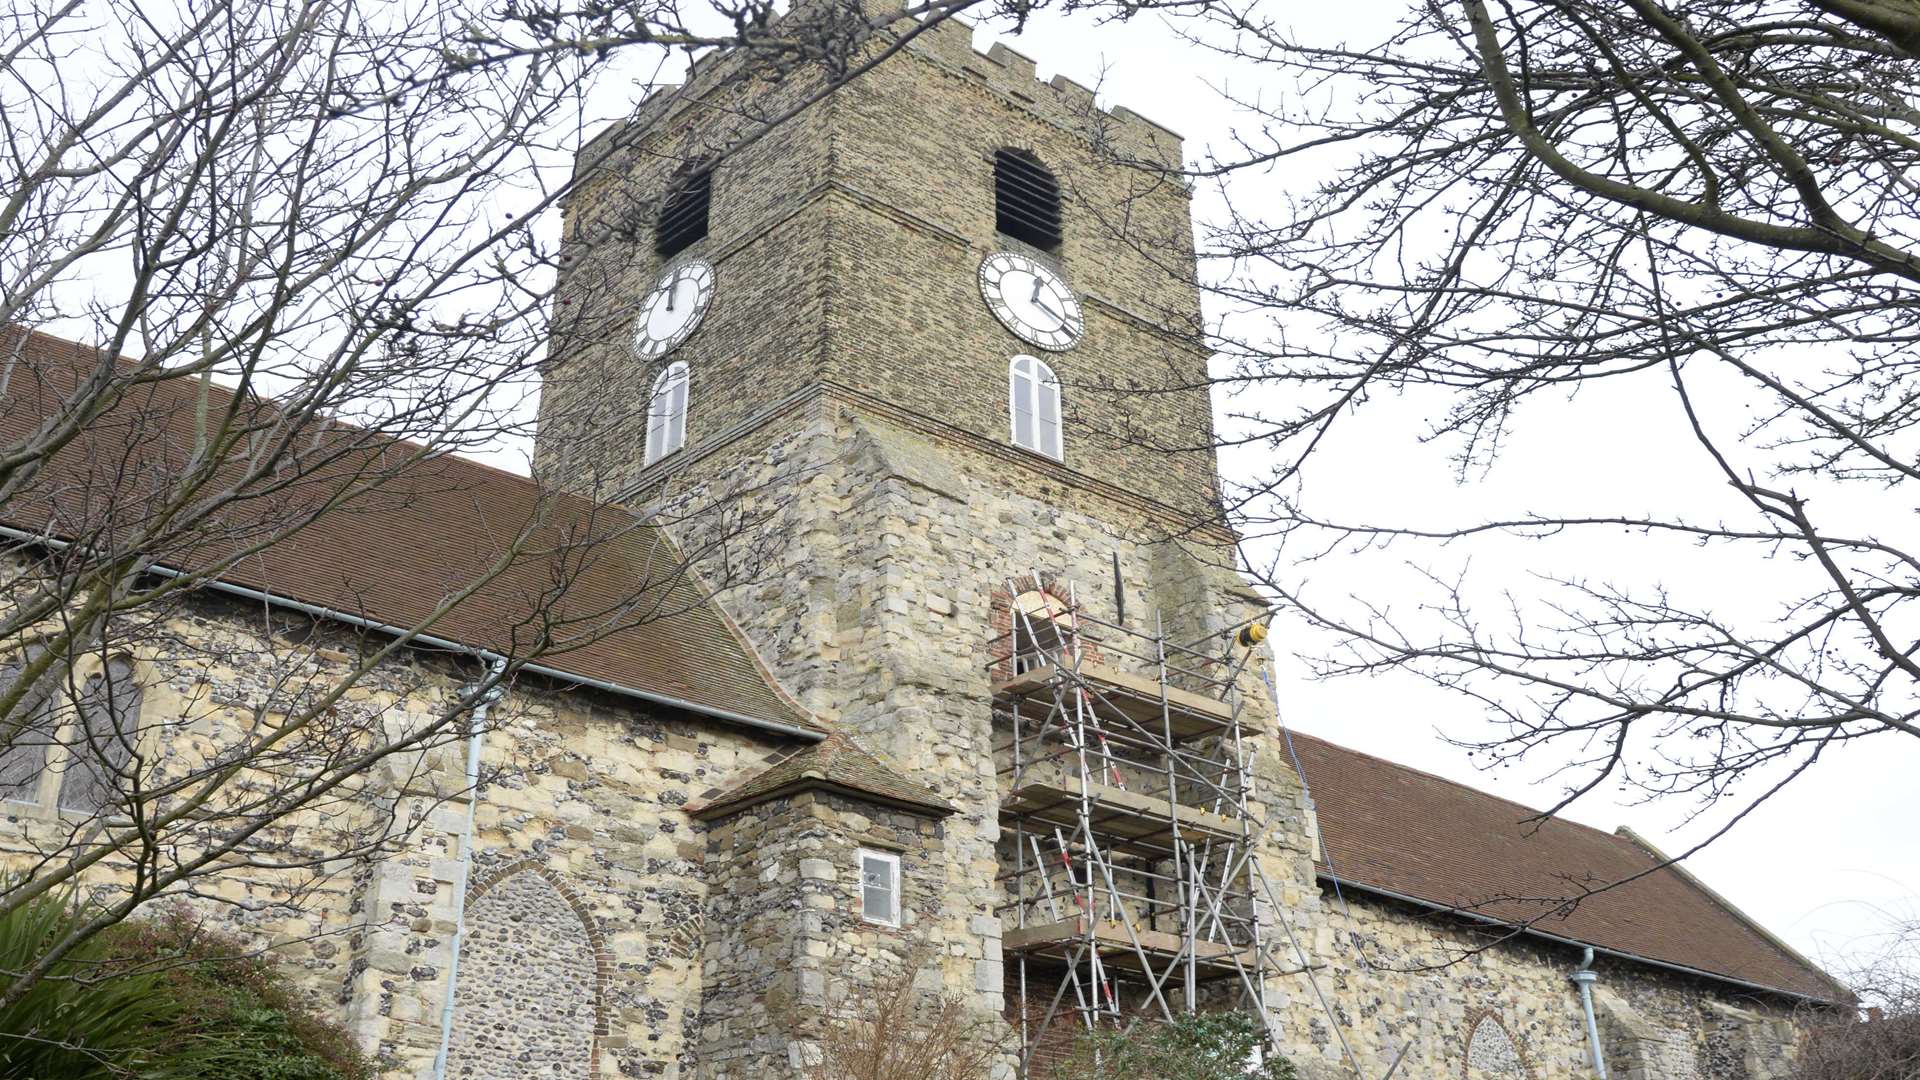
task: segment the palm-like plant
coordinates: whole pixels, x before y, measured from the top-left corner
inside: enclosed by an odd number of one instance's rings
[[[63,958],[52,972],[0,1012],[0,1077],[42,1080],[88,1080],[152,1075],[156,1054],[154,1031],[164,1031],[178,1009],[171,995],[160,992],[160,974],[116,969],[111,938],[95,937]],[[50,943],[61,940],[88,917],[84,903],[70,893],[48,895],[0,916],[0,988],[40,957]]]
[[[131,920],[89,939],[9,1005],[0,1008],[0,1080],[348,1080],[367,1080],[371,1068],[344,1030],[312,1013],[275,973],[272,963],[238,939],[205,930],[182,911],[156,918]],[[71,893],[44,896],[0,916],[0,988],[95,912]]]

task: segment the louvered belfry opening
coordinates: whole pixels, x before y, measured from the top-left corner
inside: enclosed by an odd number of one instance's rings
[[[1029,151],[1008,148],[997,151],[995,161],[996,227],[1000,233],[1047,251],[1057,251],[1062,239],[1060,187],[1054,175]]]
[[[656,252],[663,258],[670,257],[707,236],[711,188],[711,168],[701,167],[676,183],[663,202],[655,231]]]

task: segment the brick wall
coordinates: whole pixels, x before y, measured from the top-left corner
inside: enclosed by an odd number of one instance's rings
[[[978,263],[994,251],[1020,246],[994,232],[993,153],[1006,145],[1033,150],[1064,182],[1066,237],[1055,263],[1084,299],[1086,338],[1071,351],[1047,357],[1065,388],[1067,470],[1088,480],[1125,487],[1188,514],[1206,515],[1214,503],[1215,465],[1210,449],[1176,455],[1144,452],[1138,446],[1206,446],[1211,416],[1194,328],[1198,316],[1188,194],[1179,183],[1113,163],[1115,153],[1177,161],[1178,137],[1124,110],[1101,112],[1079,86],[1035,82],[1032,62],[1005,49],[975,53],[963,26],[952,23],[723,161],[714,174],[711,237],[674,260],[701,256],[716,265],[717,298],[704,326],[673,355],[692,367],[689,444],[717,439],[794,393],[825,381],[1002,445],[1009,443],[1007,365],[1011,355],[1035,352],[999,324],[978,295]],[[542,402],[540,465],[576,486],[624,492],[640,481],[643,404],[658,366],[635,360],[625,348],[633,311],[662,266],[651,248],[652,211],[683,155],[726,144],[744,129],[737,111],[774,113],[810,89],[802,77],[771,85],[731,85],[725,60],[710,63],[694,90],[726,98],[727,107],[663,102],[611,140],[637,143],[588,166],[588,179],[569,205],[562,317],[578,330],[559,336]]]

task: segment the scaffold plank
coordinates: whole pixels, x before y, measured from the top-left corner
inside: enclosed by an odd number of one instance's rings
[[[1089,822],[1096,835],[1125,847],[1171,850],[1176,821],[1179,838],[1195,844],[1209,839],[1235,841],[1245,837],[1245,824],[1240,820],[1107,785],[1087,784]],[[1008,793],[1001,802],[1003,817],[1022,817],[1071,829],[1078,828],[1081,790],[1075,782],[1055,783],[1031,781]]]
[[[1026,698],[1049,692],[1060,675],[1081,680],[1093,694],[1092,701],[1097,712],[1119,712],[1151,733],[1162,731],[1162,683],[1101,664],[1083,661],[1076,666],[1057,669],[1051,661],[1043,661],[1028,671],[994,683],[995,694]],[[1229,703],[1174,686],[1165,686],[1168,717],[1176,740],[1223,733],[1234,724],[1234,712]]]
[[[1175,933],[1137,929],[1138,948],[1125,925],[1116,921],[1092,922],[1092,939],[1105,967],[1143,973],[1141,954],[1158,970],[1177,958],[1184,964],[1183,938]],[[1075,947],[1087,940],[1089,920],[1082,915],[1065,921],[1006,930],[1002,948],[1013,954],[1037,954],[1064,960],[1072,958]],[[1251,949],[1216,942],[1196,941],[1193,952],[1196,967],[1215,975],[1232,973],[1236,954],[1242,966],[1253,967]]]

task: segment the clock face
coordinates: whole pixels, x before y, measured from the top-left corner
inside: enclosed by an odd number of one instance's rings
[[[714,291],[714,270],[707,262],[694,260],[665,272],[642,302],[634,330],[633,349],[640,358],[651,360],[664,355],[684,342],[698,327],[712,299]]]
[[[1024,255],[1003,252],[989,256],[980,266],[980,285],[984,300],[1003,324],[1020,338],[1044,350],[1061,351],[1072,348],[1084,333],[1084,321],[1079,302],[1061,277],[1045,265]]]

